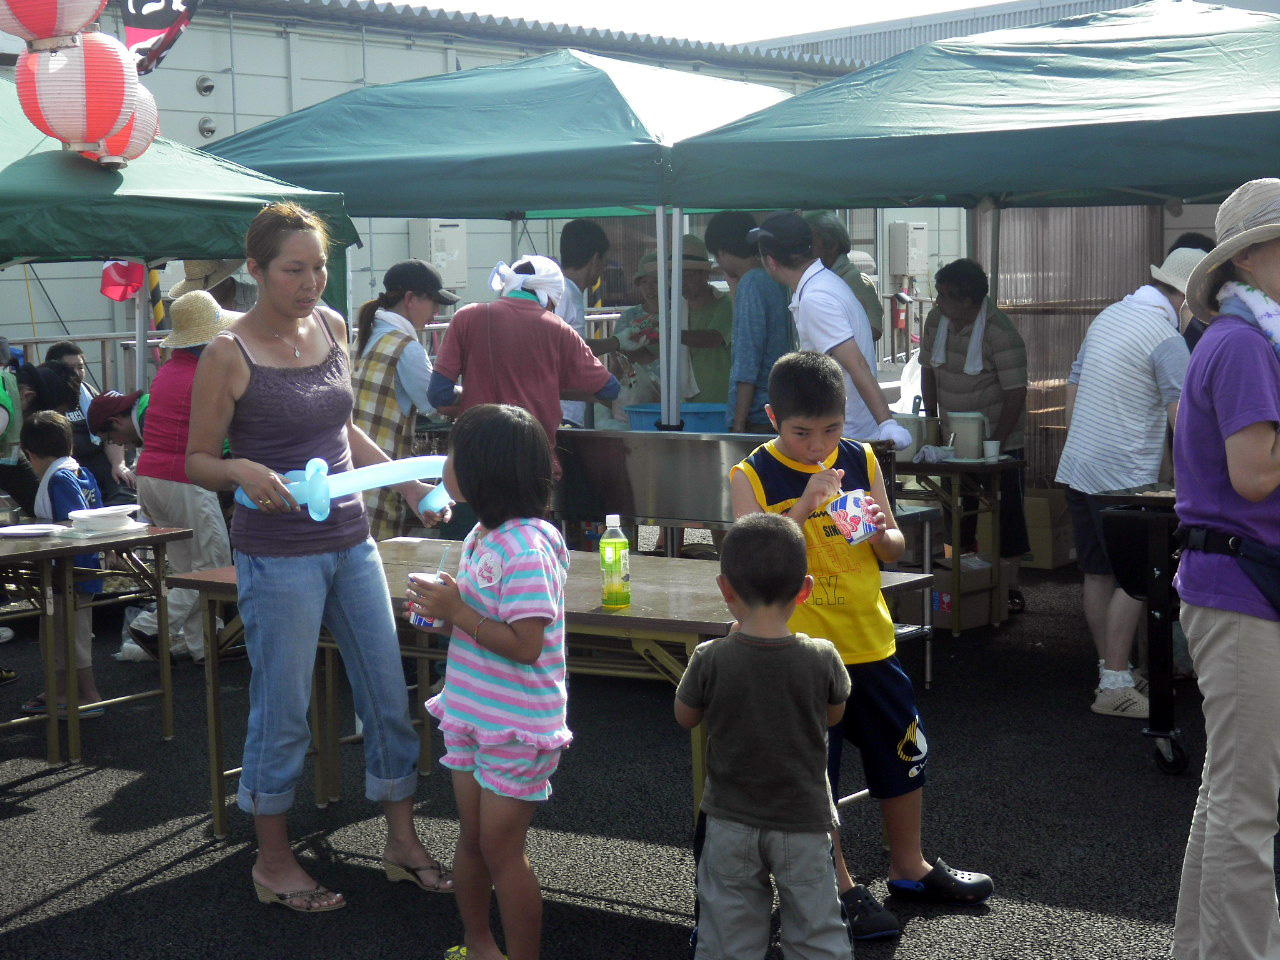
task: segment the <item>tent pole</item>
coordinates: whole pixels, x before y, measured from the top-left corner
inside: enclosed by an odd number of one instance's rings
[[[663,423],[674,429],[681,426],[681,401],[684,393],[683,386],[682,365],[680,361],[683,302],[682,291],[683,257],[683,212],[681,207],[673,207],[671,221],[670,308],[669,319],[662,341],[665,351],[661,359],[665,398],[669,405],[669,409],[664,408]]]
[[[518,257],[519,221],[513,217],[510,221],[510,246],[509,263],[514,263]]]
[[[670,307],[668,292],[668,276],[662,267],[667,261],[666,228],[666,205],[659,204],[655,208],[656,247],[658,290],[660,367],[665,371],[666,355],[668,350],[667,339],[667,329],[669,325]],[[668,423],[671,412],[671,398],[665,373],[660,382],[660,424]]]
[[[145,281],[142,287],[135,296],[135,376],[133,390],[139,390],[145,389],[146,345],[151,310],[148,284]],[[143,266],[145,272],[146,266],[144,261]]]
[[[1001,207],[996,205],[992,213],[991,252],[991,263],[989,273],[989,296],[993,305],[998,304],[999,290]]]

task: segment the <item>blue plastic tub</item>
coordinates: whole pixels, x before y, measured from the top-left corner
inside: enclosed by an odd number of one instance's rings
[[[685,424],[684,431],[690,433],[726,433],[726,404],[700,403],[683,403],[681,407],[681,416]],[[628,405],[625,409],[632,430],[655,431],[661,414],[661,404]]]

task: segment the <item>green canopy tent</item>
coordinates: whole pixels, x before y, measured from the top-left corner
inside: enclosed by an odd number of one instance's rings
[[[1280,17],[1183,0],[1154,0],[1121,10],[1074,17],[1052,23],[930,43],[674,146],[672,203],[724,207],[824,207],[977,206],[1068,206],[1215,201],[1245,180],[1276,174],[1280,143]]]
[[[211,144],[209,152],[313,189],[341,191],[352,216],[502,219],[629,215],[648,211],[665,202],[670,144],[778,102],[788,96],[776,88],[627,62],[566,49],[539,57],[355,90]]]
[[[42,134],[25,117],[18,102],[15,84],[7,80],[0,81],[0,269],[19,263],[124,260],[154,265],[173,259],[242,258],[244,231],[266,202],[287,198],[316,211],[326,219],[336,240],[332,273],[337,289],[326,293],[345,305],[345,247],[359,239],[338,195],[301,189],[192,148],[159,137],[144,155],[117,172],[101,167]],[[145,315],[140,316],[138,363],[142,363],[146,326]]]
[[[210,152],[313,189],[342,191],[352,216],[508,219],[514,227],[519,219],[650,214],[657,220],[658,256],[665,259],[664,227],[672,143],[785,99],[787,94],[775,88],[638,64],[565,49],[540,57],[352,91],[212,144]],[[677,324],[663,321],[662,357],[675,350]],[[680,365],[663,361],[663,371],[678,377]],[[661,277],[660,302],[666,304],[669,279]],[[679,231],[672,237],[673,257],[679,260]],[[674,386],[663,397],[677,395]]]

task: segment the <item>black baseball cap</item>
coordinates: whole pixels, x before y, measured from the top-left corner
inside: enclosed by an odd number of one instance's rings
[[[449,305],[457,303],[461,298],[444,288],[442,276],[436,267],[419,259],[409,259],[398,263],[389,268],[384,277],[384,288],[387,293],[410,292],[430,295],[438,304]]]
[[[791,212],[771,216],[747,234],[748,242],[759,245],[764,251],[771,254],[804,255],[812,253],[812,232],[809,224],[798,214]]]

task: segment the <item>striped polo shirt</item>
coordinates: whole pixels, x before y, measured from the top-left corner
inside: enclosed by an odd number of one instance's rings
[[[1077,385],[1075,404],[1056,479],[1081,493],[1094,494],[1137,487],[1157,482],[1163,454],[1168,404],[1179,401],[1190,354],[1178,331],[1177,316],[1167,298],[1149,284],[1102,311],[1090,325],[1072,370],[1070,382]]]
[[[550,750],[566,745],[573,737],[566,724],[564,593],[570,559],[560,532],[544,520],[527,518],[510,520],[490,532],[477,525],[465,539],[457,580],[462,600],[492,620],[507,623],[533,618],[548,619],[542,654],[533,665],[520,664],[480,646],[469,634],[454,626],[448,651],[445,689],[427,704],[428,711],[440,721],[441,729],[469,737],[484,745],[517,741]]]
[[[934,367],[938,402],[942,412],[976,411],[984,413],[993,431],[1000,418],[1006,392],[1028,387],[1026,347],[1012,320],[987,298],[987,317],[982,344],[982,371],[975,375],[965,374],[964,368],[976,322],[960,327],[949,323],[944,366]],[[932,357],[942,313],[935,306],[927,315],[921,337],[919,360],[923,367],[933,367]],[[1025,403],[1015,427],[1002,446],[1006,451],[1023,448],[1027,415]]]

